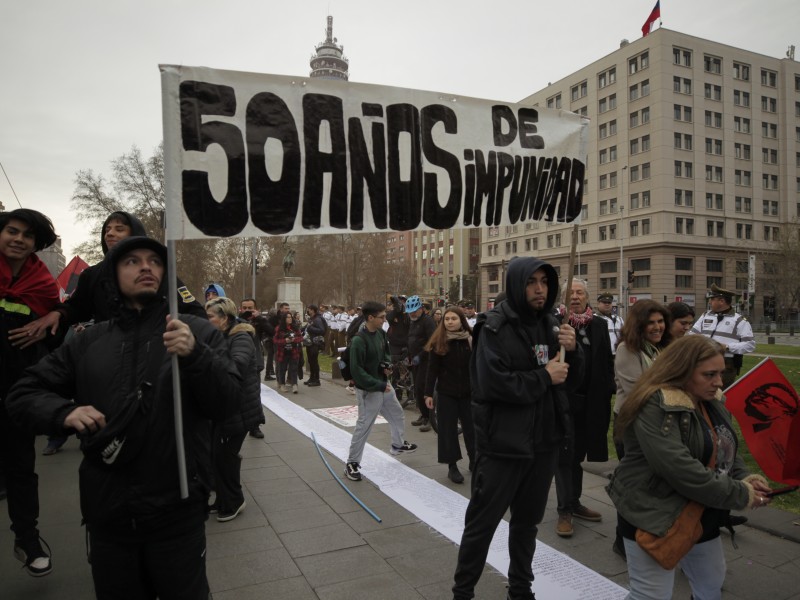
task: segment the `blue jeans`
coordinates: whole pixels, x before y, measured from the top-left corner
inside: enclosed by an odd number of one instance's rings
[[[720,536],[711,540],[695,545],[689,553],[680,561],[679,566],[689,580],[694,600],[720,600],[722,587],[725,577],[726,565]],[[625,600],[670,600],[673,596],[675,570],[665,570],[638,545],[635,540],[624,538],[629,576],[630,593]]]

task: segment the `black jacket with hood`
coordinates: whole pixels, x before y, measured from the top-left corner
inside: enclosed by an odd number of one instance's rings
[[[81,272],[75,291],[70,298],[53,309],[61,313],[60,327],[66,327],[94,319],[98,323],[109,319],[112,315],[111,311],[115,285],[113,269],[109,269],[105,259],[98,264],[88,267]],[[141,221],[131,213],[116,211],[109,215],[101,228],[101,246],[104,256],[109,252],[104,237],[105,229],[109,221],[116,219],[126,223],[131,229],[130,237],[147,237],[147,233]],[[205,309],[188,291],[182,282],[178,279],[178,308],[180,314],[192,314],[206,319]]]
[[[238,409],[241,387],[240,373],[230,357],[225,339],[207,320],[188,315],[180,316],[194,333],[196,344],[189,356],[179,358],[183,409],[184,439],[190,498],[181,501],[178,481],[177,452],[174,424],[171,359],[163,344],[167,313],[166,270],[158,295],[140,311],[115,304],[116,316],[75,336],[22,375],[7,397],[7,410],[18,426],[38,434],[63,435],[75,432],[62,427],[66,416],[78,405],[91,405],[105,415],[107,425],[97,433],[82,438],[83,461],[79,471],[82,516],[89,527],[99,526],[122,532],[138,531],[141,535],[203,522],[209,490],[211,421],[220,421]],[[143,240],[129,238],[117,244],[107,257],[110,264]],[[112,465],[102,458],[100,450],[110,448],[114,440],[125,439]],[[113,298],[121,298],[115,276]]]
[[[544,364],[557,357],[559,347],[555,330],[559,324],[552,310],[558,296],[558,276],[552,266],[538,259],[523,256],[510,261],[506,275],[506,300],[488,312],[479,314],[473,333],[473,351],[470,364],[473,412],[475,424],[477,453],[495,457],[517,459],[531,459],[539,452],[552,452],[563,442],[569,429],[566,390],[576,388],[582,380],[583,357],[581,347],[565,355],[570,367],[565,385],[553,386]],[[530,309],[526,299],[527,280],[540,267],[546,271],[549,286],[546,302],[541,312]]]

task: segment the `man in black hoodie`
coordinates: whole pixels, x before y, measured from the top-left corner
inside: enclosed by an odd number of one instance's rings
[[[184,314],[179,321],[168,319],[166,248],[155,240],[133,236],[118,243],[106,259],[113,274],[112,319],[88,328],[26,371],[6,398],[7,411],[20,428],[40,434],[79,434],[84,458],[79,470],[81,511],[88,534],[89,556],[97,598],[208,598],[209,592],[205,569],[205,525],[211,469],[209,421],[220,422],[238,409],[242,381],[222,336],[207,320]],[[178,479],[171,355],[178,357],[182,395],[185,463],[188,481],[188,497],[182,500]]]
[[[568,426],[568,408],[565,390],[574,389],[581,381],[583,361],[582,350],[576,344],[575,331],[568,325],[559,325],[552,311],[558,295],[557,273],[552,266],[538,259],[524,257],[511,260],[506,275],[507,300],[479,316],[473,334],[473,348],[470,369],[476,442],[476,462],[472,480],[472,494],[466,513],[453,590],[454,600],[471,599],[484,566],[494,532],[507,509],[511,511],[508,540],[510,561],[508,575],[510,600],[532,600],[532,564],[538,525],[542,520],[553,475],[558,448],[564,441]],[[559,346],[566,350],[565,363],[558,358]]]

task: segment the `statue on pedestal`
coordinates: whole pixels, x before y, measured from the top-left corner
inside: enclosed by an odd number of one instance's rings
[[[291,269],[295,266],[295,250],[290,247],[287,250],[285,257],[284,255],[282,266],[283,266],[284,276],[289,277]]]

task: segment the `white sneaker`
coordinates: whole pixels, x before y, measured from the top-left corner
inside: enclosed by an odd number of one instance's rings
[[[352,394],[355,394],[355,389],[353,386],[349,385],[345,388],[346,391]]]

